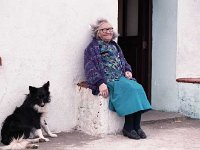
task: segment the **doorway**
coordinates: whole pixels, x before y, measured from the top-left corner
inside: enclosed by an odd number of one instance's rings
[[[133,71],[133,75],[139,83],[143,85],[144,89],[150,102],[151,98],[151,78],[152,44],[152,0],[118,0],[118,28],[119,32],[118,43],[122,49],[125,57],[127,61],[131,66]]]

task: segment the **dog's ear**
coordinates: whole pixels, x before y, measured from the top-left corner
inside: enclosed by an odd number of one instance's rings
[[[49,89],[50,82],[48,80],[48,82],[43,85],[43,86],[45,89]]]
[[[37,88],[30,86],[29,85],[29,89],[30,93],[35,93],[37,89]]]

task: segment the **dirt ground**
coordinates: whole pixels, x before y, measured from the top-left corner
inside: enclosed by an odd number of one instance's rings
[[[146,124],[145,123],[142,127],[146,133],[148,137],[145,139],[137,140],[129,139],[120,134],[114,135],[94,136],[90,136],[79,132],[67,133],[59,133],[57,138],[51,139],[51,142],[42,143],[38,144],[40,145],[39,150],[200,150],[200,120],[190,119],[182,119],[184,120],[172,121],[168,121]]]

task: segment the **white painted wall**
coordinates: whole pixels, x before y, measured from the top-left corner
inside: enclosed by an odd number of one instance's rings
[[[200,1],[198,0],[182,0],[178,1],[178,42],[177,63],[177,69],[176,73],[178,78],[182,77],[187,78],[187,77],[191,78],[200,77],[200,51],[200,47],[199,43],[200,39],[200,13],[199,15]],[[185,83],[179,83],[178,86],[179,90],[178,91],[179,95],[180,107],[180,112],[181,112],[186,115],[193,118],[199,118],[200,120],[200,86],[199,84]]]
[[[199,26],[200,22],[200,16],[199,11],[200,5],[200,1],[196,0],[178,0],[180,1],[172,0],[167,1],[163,0],[153,0],[153,46],[152,53],[153,57],[152,68],[152,104],[154,109],[170,111],[180,112],[187,116],[194,118],[200,118],[200,110],[199,112],[200,105],[199,94],[200,96],[199,84],[183,83],[176,83],[176,78],[180,78],[183,77],[187,78],[195,77],[199,77],[200,73],[200,66],[199,68],[200,60],[199,46],[200,36],[199,38],[200,32]]]
[[[177,64],[177,70],[176,75],[177,73],[177,78],[184,77],[200,77],[200,51],[200,43],[199,45],[200,37],[200,15],[199,11],[200,5],[200,1],[198,0],[182,0],[178,2],[178,43]]]
[[[50,128],[57,132],[62,131],[70,131],[76,124],[76,118],[77,108],[75,100],[75,87],[78,82],[84,79],[83,72],[83,52],[85,48],[90,40],[89,29],[90,31],[89,24],[93,22],[100,17],[105,17],[113,23],[114,27],[117,27],[117,0],[86,0],[82,1],[78,0],[50,0],[46,1],[36,0],[0,0],[0,55],[3,61],[3,66],[0,66],[0,83],[1,87],[0,92],[0,123],[13,111],[15,107],[21,105],[25,96],[28,92],[28,86],[40,86],[47,81],[50,80],[50,87],[52,98],[52,102],[50,105],[48,121]]]
[[[173,111],[177,111],[180,105],[178,98],[178,93],[176,79],[176,62],[177,40],[177,0],[153,0],[153,32],[152,39],[153,37],[152,46],[152,100],[152,104],[153,108],[158,110]]]
[[[180,112],[185,115],[192,118],[196,118],[200,119],[200,90],[200,86],[199,84],[183,83],[179,83],[178,88],[179,92],[178,93],[180,102],[180,106],[179,111]]]

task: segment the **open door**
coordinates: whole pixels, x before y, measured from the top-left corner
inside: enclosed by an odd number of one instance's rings
[[[132,67],[133,73],[133,75],[137,80],[140,84],[142,84],[147,94],[148,99],[150,100],[151,96],[151,71],[152,49],[152,45],[151,47],[152,39],[152,0],[118,0],[118,11],[119,9],[118,16],[118,25],[119,33],[120,35],[118,39],[118,43],[121,47],[125,56],[125,57],[128,62]]]

